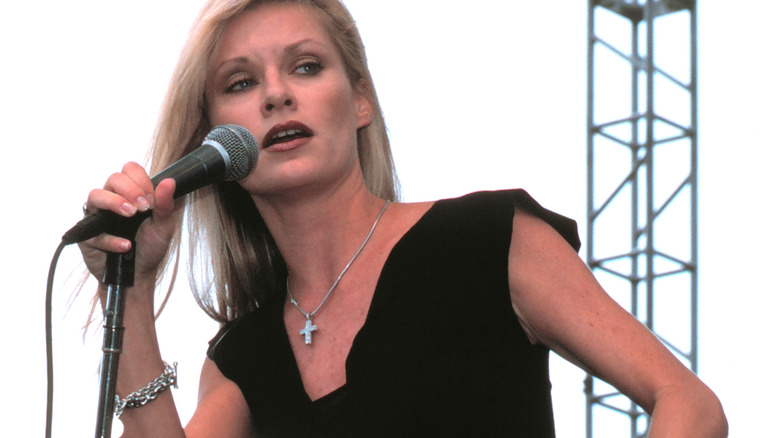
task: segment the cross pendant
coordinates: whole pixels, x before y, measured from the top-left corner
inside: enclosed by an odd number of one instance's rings
[[[307,316],[306,323],[304,328],[300,330],[299,334],[304,336],[304,340],[306,345],[311,345],[312,341],[312,332],[317,330],[319,328],[313,324],[309,316]]]

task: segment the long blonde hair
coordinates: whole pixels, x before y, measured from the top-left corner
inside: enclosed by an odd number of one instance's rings
[[[172,77],[151,150],[153,174],[197,148],[211,128],[206,110],[205,87],[208,70],[229,20],[249,8],[269,2],[302,4],[318,12],[326,29],[340,53],[353,87],[362,86],[375,111],[372,123],[358,131],[358,152],[365,182],[370,192],[384,199],[397,200],[397,181],[385,124],[367,64],[364,46],[352,17],[340,0],[211,0],[203,9],[192,30]],[[270,234],[247,192],[236,183],[224,182],[187,195],[183,201],[182,223],[188,223],[190,282],[199,305],[214,319],[225,322],[242,315],[261,305],[269,295],[279,292],[286,273],[286,267]],[[178,267],[183,232],[181,226],[173,239],[166,264]]]

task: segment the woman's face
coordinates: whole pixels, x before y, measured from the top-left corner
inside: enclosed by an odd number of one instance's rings
[[[362,185],[357,149],[357,129],[370,124],[373,114],[369,101],[350,84],[340,55],[316,12],[304,6],[281,4],[268,4],[251,9],[237,16],[229,22],[209,73],[206,86],[207,109],[211,125],[238,124],[250,130],[258,140],[261,150],[256,169],[241,184],[253,195],[283,194],[287,191],[330,189],[358,177]]]

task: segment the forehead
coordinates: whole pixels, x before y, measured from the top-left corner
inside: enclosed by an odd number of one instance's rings
[[[310,7],[298,4],[268,3],[251,8],[232,18],[226,25],[225,32],[217,50],[216,56],[217,60],[235,56],[241,52],[260,50],[280,50],[289,45],[305,40],[312,40],[321,44],[332,46],[330,37],[319,13]]]

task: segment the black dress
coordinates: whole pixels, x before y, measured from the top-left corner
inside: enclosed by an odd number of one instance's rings
[[[358,333],[346,362],[347,384],[315,402],[305,392],[282,318],[286,295],[279,293],[262,307],[226,325],[211,342],[208,354],[226,377],[236,382],[243,392],[260,437],[396,437],[427,436],[554,437],[554,431],[548,372],[548,348],[530,343],[512,309],[508,288],[507,263],[515,205],[549,222],[577,250],[579,245],[575,222],[542,208],[523,190],[474,193],[460,198],[438,201],[396,244],[383,267],[364,325]]]

